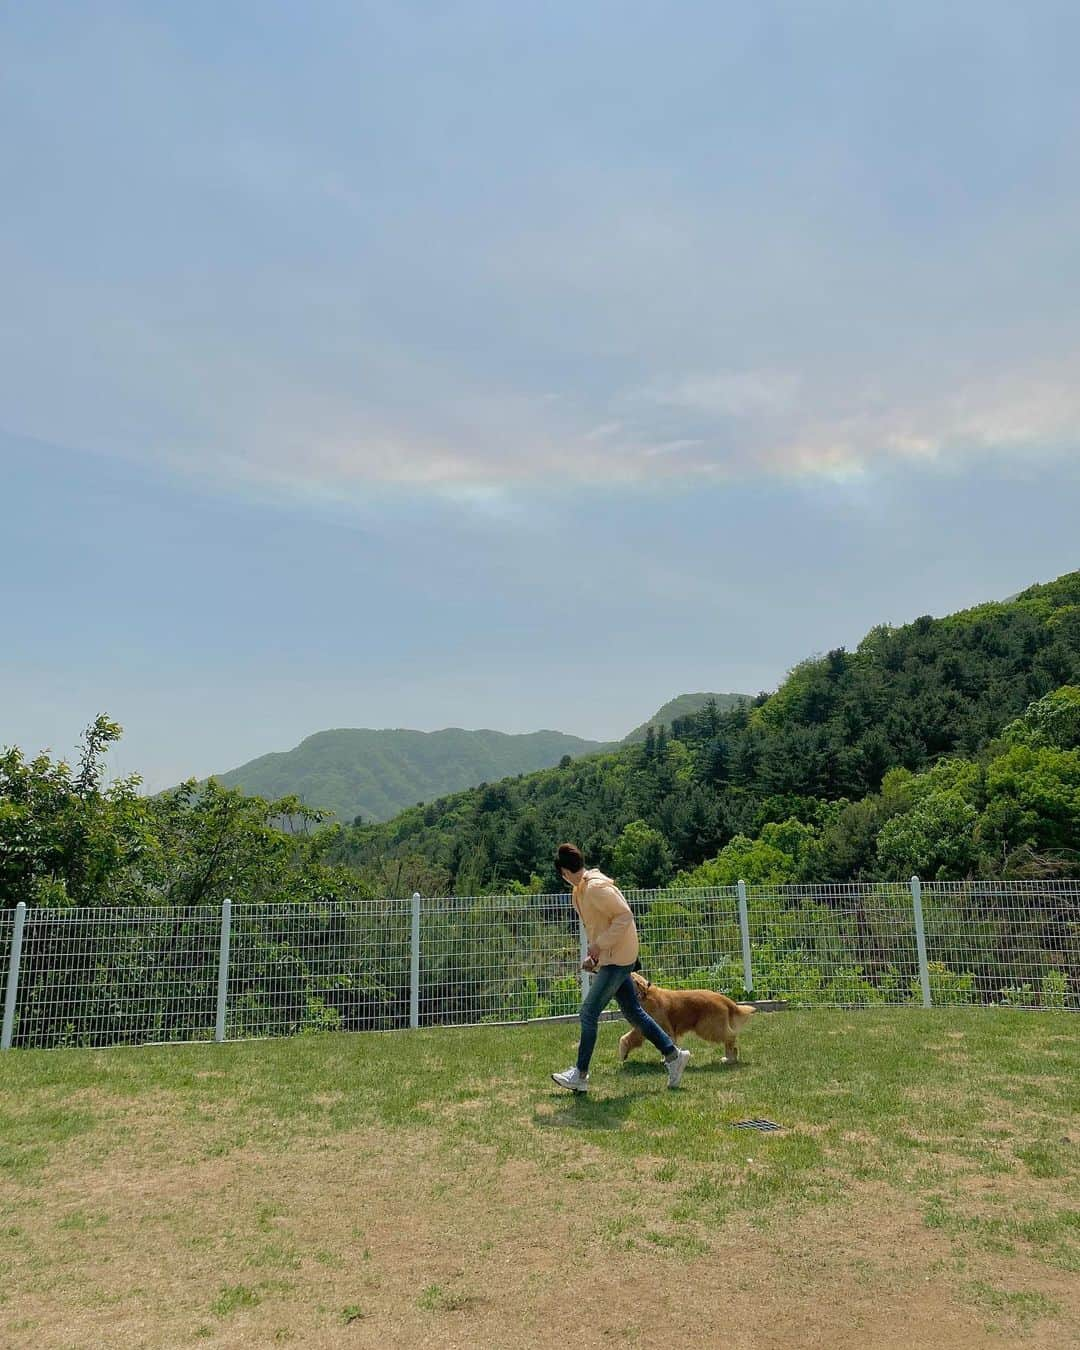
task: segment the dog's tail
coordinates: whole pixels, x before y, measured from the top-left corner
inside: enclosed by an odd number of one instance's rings
[[[750,1018],[757,1010],[753,1005],[745,1004],[735,1004],[735,1012],[731,1014],[731,1020],[733,1025],[733,1029],[738,1030],[742,1028]]]

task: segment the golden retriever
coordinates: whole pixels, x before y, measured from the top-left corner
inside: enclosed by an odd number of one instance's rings
[[[732,1063],[738,1060],[737,1036],[755,1011],[754,1006],[737,1003],[722,993],[705,990],[667,990],[654,985],[635,971],[631,977],[634,981],[639,1001],[646,1012],[678,1043],[681,1036],[691,1031],[704,1040],[725,1045],[725,1060]],[[619,1060],[626,1060],[631,1051],[643,1043],[642,1032],[632,1027],[619,1041]]]

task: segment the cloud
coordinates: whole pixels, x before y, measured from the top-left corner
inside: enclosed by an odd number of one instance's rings
[[[138,424],[130,436],[100,437],[86,448],[166,461],[173,469],[258,494],[348,504],[384,490],[440,499],[490,519],[514,519],[514,497],[567,482],[622,489],[731,481],[820,479],[840,482],[906,463],[946,471],[982,462],[1012,465],[1022,471],[1053,459],[1080,462],[1080,356],[1019,368],[986,370],[950,381],[949,372],[894,371],[850,380],[798,370],[695,371],[588,397],[571,388],[560,398],[511,390],[457,387],[437,373],[428,372],[428,396],[415,408],[398,399],[365,398],[324,381],[305,380],[228,360],[207,367],[198,414],[148,452]],[[42,439],[78,445],[59,408],[59,429],[30,430]]]
[[[650,458],[655,456],[673,454],[684,451],[695,449],[704,445],[704,440],[697,438],[683,438],[660,443],[649,447],[643,452]]]
[[[821,408],[809,401],[788,429],[789,435],[762,442],[748,452],[750,461],[764,474],[830,475],[864,472],[893,462],[921,463],[960,468],[980,460],[1025,465],[1055,459],[1080,460],[1080,357],[1071,357],[1030,369],[987,373],[947,388],[934,388],[917,392],[876,390],[852,398],[847,406],[837,397]]]
[[[574,19],[575,41],[547,41],[563,21],[537,7],[538,42],[521,45],[519,16],[505,27],[522,59],[506,62],[459,30],[404,21],[405,41],[365,22],[336,42],[302,24],[268,25],[268,46],[253,62],[243,24],[208,37],[220,59],[200,67],[171,25],[90,25],[57,43],[54,24],[27,22],[14,66],[26,72],[6,109],[17,145],[4,223],[5,304],[0,326],[0,387],[7,426],[25,436],[168,465],[256,492],[352,502],[385,489],[502,514],[510,495],[562,481],[604,487],[869,475],[898,462],[942,470],[990,460],[1020,465],[1076,455],[1080,411],[1080,331],[1070,290],[1080,209],[1072,165],[1080,110],[1059,27],[1016,18],[1016,29],[952,14],[928,48],[924,20],[854,29],[839,16],[809,24],[778,67],[766,18],[706,15],[700,40],[659,20],[649,41],[633,26]],[[549,51],[568,53],[563,93],[553,99]],[[628,119],[627,96],[648,86],[659,92]],[[969,53],[959,71],[947,32]],[[911,77],[929,94],[913,108]]]
[[[790,408],[800,386],[800,376],[791,373],[751,370],[747,371],[723,371],[711,374],[691,374],[642,390],[636,397],[643,402],[684,409],[708,415],[735,417],[777,414]]]

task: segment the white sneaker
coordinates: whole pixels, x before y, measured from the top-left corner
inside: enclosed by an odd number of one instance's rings
[[[587,1074],[582,1074],[576,1066],[564,1072],[558,1072],[551,1075],[552,1079],[560,1086],[576,1093],[584,1093],[588,1091],[589,1079]]]
[[[674,1088],[678,1086],[691,1053],[685,1049],[677,1049],[675,1058],[664,1062],[668,1072],[668,1088]]]

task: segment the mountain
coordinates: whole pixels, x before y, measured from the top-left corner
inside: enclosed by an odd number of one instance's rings
[[[295,794],[308,805],[332,810],[339,820],[384,820],[408,806],[482,783],[554,766],[565,756],[581,756],[605,747],[600,744],[552,730],[516,735],[489,730],[447,729],[429,733],[412,730],[337,729],[315,733],[290,751],[269,753],[215,777],[225,786],[241,788],[245,793],[271,799]]]
[[[335,729],[312,734],[291,751],[269,753],[215,777],[221,784],[269,799],[295,794],[308,805],[329,810],[342,822],[387,820],[406,807],[480,784],[556,766],[566,755],[574,757],[611,750],[617,746],[548,730],[516,735],[494,731],[451,728],[429,733],[405,729]],[[648,726],[696,713],[713,697],[722,710],[735,705],[741,695],[684,694],[663,706],[652,720],[629,734],[625,743],[644,740]]]
[[[631,744],[524,777],[465,791],[407,810],[385,824],[342,831],[332,857],[359,870],[382,892],[474,895],[515,883],[553,887],[552,848],[561,839],[575,840],[594,864],[645,885],[663,884],[677,869],[694,869],[729,846],[738,852],[764,839],[756,880],[775,880],[779,860],[804,847],[803,876],[837,879],[881,876],[878,833],[892,814],[913,809],[930,773],[948,789],[954,775],[979,786],[983,756],[992,754],[1005,729],[1052,695],[1067,706],[1080,682],[1080,577],[1080,570],[1022,592],[1014,602],[991,602],[940,619],[925,615],[901,627],[880,624],[853,651],[837,648],[798,665],[775,693],[683,718],[664,743]],[[1004,794],[988,824],[985,869],[1040,843],[1038,820],[1080,787],[1054,784],[1066,769],[1054,768],[1042,786],[1026,780],[1036,762],[1025,750],[1006,776],[979,790]],[[933,808],[967,822],[987,805],[948,798]],[[941,823],[929,817],[912,825],[931,837]],[[965,875],[955,862],[941,862],[941,876]]]
[[[678,696],[662,706],[654,716],[636,728],[623,738],[621,744],[626,745],[644,742],[649,726],[658,727],[664,725],[671,727],[675,720],[695,715],[703,710],[710,699],[715,701],[719,710],[723,712],[731,709],[741,702],[749,702],[749,696],[740,694],[702,693],[686,693]]]

